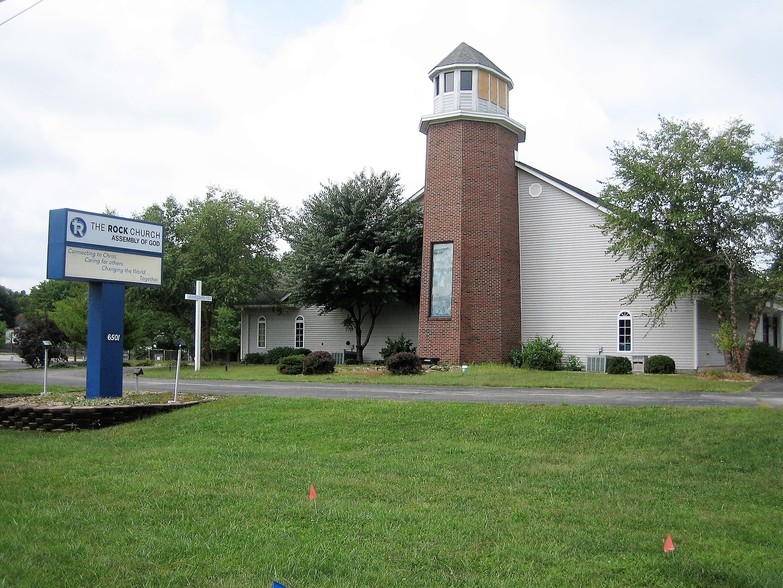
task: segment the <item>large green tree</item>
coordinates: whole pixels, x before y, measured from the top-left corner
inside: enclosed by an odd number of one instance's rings
[[[66,338],[75,351],[77,347],[86,348],[87,344],[88,322],[88,284],[84,282],[75,282],[75,287],[69,289],[67,296],[54,302],[52,310],[48,314]],[[129,286],[126,290],[126,302],[124,310],[124,324],[123,349],[130,351],[138,346],[151,345],[153,340],[145,328],[144,320],[149,310],[131,302],[129,293],[133,288]]]
[[[57,325],[60,330],[65,336],[67,341],[74,347],[86,348],[87,342],[88,289],[87,283],[80,283],[78,289],[74,289],[70,295],[55,302],[49,316]]]
[[[3,286],[0,286],[0,320],[13,327],[15,324],[17,315],[21,312],[20,300],[27,296],[24,292],[15,292]]]
[[[615,173],[604,185],[601,194],[609,209],[602,228],[610,240],[608,252],[628,262],[619,278],[635,286],[627,301],[631,302],[644,293],[655,302],[650,315],[651,324],[662,324],[666,311],[684,297],[707,301],[722,327],[717,341],[731,370],[744,371],[762,311],[783,292],[783,229],[782,206],[783,140],[768,138],[756,141],[753,127],[737,119],[716,132],[701,123],[660,118],[660,128],[653,132],[639,131],[636,143],[615,143],[610,151]]]
[[[46,316],[54,310],[56,303],[62,300],[77,296],[86,291],[84,283],[78,281],[62,280],[45,280],[31,288],[30,292],[25,301],[23,311],[26,318],[30,319],[34,316]]]
[[[419,296],[422,240],[422,215],[418,202],[402,202],[399,175],[386,172],[379,174],[361,172],[344,183],[323,185],[321,191],[305,200],[301,209],[286,222],[284,234],[292,250],[284,257],[284,271],[293,301],[303,305],[321,307],[321,312],[343,311],[347,314],[343,324],[355,334],[358,361],[363,361],[363,351],[370,339],[377,319],[386,305],[398,301],[414,302]]]
[[[239,355],[241,340],[240,314],[238,310],[227,306],[219,306],[215,311],[215,319],[213,327],[212,346],[213,352],[218,352],[224,359],[228,360]]]
[[[280,208],[275,201],[267,199],[252,201],[233,191],[210,186],[205,197],[192,199],[183,207],[171,196],[163,204],[150,207],[142,214],[143,219],[164,224],[165,232],[163,288],[149,290],[139,295],[145,297],[159,309],[170,314],[194,330],[194,304],[184,299],[185,294],[193,292],[196,279],[203,281],[203,293],[212,296],[214,302],[202,304],[202,350],[204,358],[211,358],[211,334],[216,309],[220,306],[236,308],[251,295],[263,290],[272,291],[275,286],[278,262],[276,244],[281,216]]]

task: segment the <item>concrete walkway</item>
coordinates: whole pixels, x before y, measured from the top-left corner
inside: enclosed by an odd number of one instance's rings
[[[448,387],[436,386],[406,386],[297,382],[260,382],[179,380],[179,392],[233,396],[245,395],[342,399],[379,399],[403,401],[419,401],[534,404],[556,405],[560,404],[609,406],[766,407],[783,408],[783,379],[763,383],[744,393],[699,393],[565,389]],[[43,371],[30,369],[16,363],[12,367],[0,358],[0,382],[43,384]],[[49,369],[47,384],[77,387],[86,387],[86,369]],[[173,392],[175,382],[171,379],[155,379],[151,370],[138,381],[140,390],[155,392]],[[124,376],[124,390],[135,390],[135,379],[128,368]]]

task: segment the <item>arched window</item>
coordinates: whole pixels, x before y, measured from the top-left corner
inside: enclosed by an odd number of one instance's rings
[[[257,348],[266,348],[266,320],[263,316],[258,318],[257,339]]]
[[[618,351],[624,352],[622,351],[628,352],[632,351],[632,316],[630,312],[626,311],[621,311],[618,315]]]
[[[296,317],[295,324],[295,348],[304,348],[304,317],[300,315]]]

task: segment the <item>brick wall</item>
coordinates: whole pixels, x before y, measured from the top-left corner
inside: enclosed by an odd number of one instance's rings
[[[454,362],[506,361],[512,348],[519,344],[521,327],[517,174],[514,157],[518,136],[499,125],[480,121],[452,121],[428,126],[424,205],[424,242],[422,268],[422,287],[419,326],[419,354],[424,357],[435,357]],[[431,243],[454,242],[452,317],[448,318],[429,318],[430,267]]]

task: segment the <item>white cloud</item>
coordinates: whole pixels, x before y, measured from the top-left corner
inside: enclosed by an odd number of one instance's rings
[[[716,126],[737,115],[766,132],[783,135],[779,112],[783,85],[778,78],[781,56],[781,8],[773,1],[746,4],[662,1],[653,5],[608,1],[586,3],[570,0],[551,2],[488,0],[478,4],[461,0],[315,0],[252,2],[246,0],[90,1],[44,2],[0,28],[0,210],[7,227],[0,259],[0,285],[25,290],[44,279],[48,209],[67,207],[101,212],[107,207],[127,216],[172,194],[182,201],[203,194],[209,183],[236,189],[248,197],[270,196],[292,207],[329,180],[340,181],[365,167],[399,172],[409,194],[424,185],[425,137],[418,132],[419,117],[432,111],[432,90],[426,73],[463,40],[487,55],[515,81],[510,114],[528,128],[528,141],[519,148],[519,158],[592,192],[611,172],[606,147],[616,140],[632,140],[638,127],[653,128],[658,114],[699,119]],[[27,6],[18,0],[0,2],[0,20]]]

